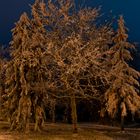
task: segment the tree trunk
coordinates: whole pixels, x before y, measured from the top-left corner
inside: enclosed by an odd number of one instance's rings
[[[135,113],[132,113],[132,122],[135,123]]]
[[[35,125],[34,129],[35,131],[39,131],[39,132],[43,129],[44,119],[44,112],[43,108],[42,108],[39,106],[36,107],[35,118]]]
[[[71,98],[71,114],[73,127],[73,133],[77,133],[78,132],[77,125],[77,112],[76,105],[75,94],[73,94]]]
[[[52,123],[55,123],[56,119],[55,121],[55,112],[56,100],[54,99],[52,99],[51,104],[51,115]]]
[[[69,110],[69,105],[67,101],[67,105],[66,103],[64,113],[63,117],[63,121],[64,123],[68,123]]]
[[[124,116],[121,116],[121,131],[124,131]]]

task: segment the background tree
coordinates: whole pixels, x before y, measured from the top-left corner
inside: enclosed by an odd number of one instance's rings
[[[138,90],[139,84],[138,79],[140,75],[139,72],[132,68],[129,64],[130,60],[133,60],[130,50],[135,49],[135,46],[127,41],[128,35],[126,34],[126,30],[127,30],[124,24],[124,20],[122,16],[121,15],[118,21],[118,29],[116,34],[114,38],[114,45],[115,46],[111,47],[111,52],[112,52],[110,61],[111,63],[111,69],[109,73],[111,82],[110,85],[109,89],[107,90],[105,94],[106,104],[106,109],[109,115],[113,118],[115,118],[117,114],[120,114],[121,118],[121,128],[123,131],[124,127],[124,117],[127,116],[127,110],[131,111],[132,115],[133,114],[140,108],[140,98],[138,94]]]
[[[9,57],[9,51],[7,46],[0,45],[0,119],[3,120],[3,111],[2,113],[3,103],[4,101],[2,97],[5,93],[5,77],[6,65],[8,61]]]
[[[4,84],[5,80],[4,81],[5,77],[5,68],[6,60],[4,58],[5,50],[3,46],[0,46],[0,120],[1,120],[3,115],[2,112],[2,102],[3,104],[2,96],[4,93],[4,88],[5,88]]]

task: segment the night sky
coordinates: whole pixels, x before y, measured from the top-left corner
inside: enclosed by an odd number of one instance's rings
[[[117,18],[120,14],[124,15],[125,21],[126,21],[126,25],[129,29],[129,40],[133,42],[140,42],[140,14],[139,16],[140,10],[140,0],[76,0],[76,3],[82,4],[84,1],[85,5],[92,7],[102,6],[102,8],[101,13],[107,17],[115,16]],[[8,44],[11,38],[11,34],[10,30],[14,27],[14,23],[18,20],[21,14],[25,11],[29,13],[30,13],[30,8],[29,4],[33,4],[34,0],[1,0],[0,3],[0,44]]]

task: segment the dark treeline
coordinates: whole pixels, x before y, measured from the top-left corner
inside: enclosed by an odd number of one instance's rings
[[[135,49],[135,45],[128,42],[127,28],[125,26],[123,16],[120,16],[118,20],[118,27],[117,31],[114,30],[111,23],[112,21],[98,25],[100,21],[100,8],[82,8],[76,11],[75,3],[70,0],[57,0],[53,2],[50,0],[46,3],[42,0],[36,0],[34,4],[31,7],[31,16],[23,13],[13,29],[12,30],[12,38],[8,48],[6,50],[1,46],[0,73],[0,118],[10,122],[10,129],[29,132],[29,123],[31,122],[35,123],[34,128],[35,131],[39,131],[43,129],[43,124],[49,120],[50,118],[52,122],[61,121],[71,123],[73,124],[73,131],[77,133],[77,121],[98,121],[103,124],[107,118],[113,120],[121,122],[121,129],[124,130],[124,122],[129,118],[133,119],[139,115],[140,107],[139,84],[138,80],[140,75],[140,73],[130,66],[130,62],[134,59],[130,52]],[[5,56],[9,56],[7,60]]]

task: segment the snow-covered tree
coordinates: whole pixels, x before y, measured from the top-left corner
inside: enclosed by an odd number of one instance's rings
[[[123,124],[124,122],[124,117],[127,116],[127,111],[129,110],[133,115],[140,107],[140,97],[138,94],[138,90],[139,84],[138,79],[140,75],[138,71],[137,71],[132,67],[131,67],[129,62],[133,59],[131,54],[131,50],[136,48],[135,47],[135,46],[127,41],[128,37],[128,36],[126,32],[127,30],[124,24],[124,21],[123,16],[120,16],[119,20],[118,21],[118,29],[115,36],[114,37],[114,45],[111,49],[111,58],[109,64],[110,62],[111,70],[109,71],[110,81],[110,86],[108,90],[107,90],[105,94],[106,104],[106,109],[109,115],[113,118],[115,118],[117,114],[120,114],[121,120],[121,126],[123,130],[124,128]]]
[[[46,35],[46,39],[47,53],[50,53],[58,67],[59,75],[54,81],[54,87],[59,91],[60,90],[62,91],[60,95],[58,91],[56,96],[62,97],[61,98],[65,97],[70,98],[71,102],[73,128],[76,133],[77,130],[77,123],[76,102],[76,98],[96,98],[97,89],[96,89],[92,79],[96,79],[96,77],[103,77],[104,72],[101,64],[104,58],[103,55],[106,54],[105,49],[111,41],[112,31],[107,25],[98,27],[95,25],[97,16],[99,15],[99,9],[85,8],[78,11],[74,10],[74,3],[68,0],[64,1],[65,0],[57,0],[56,4],[49,0],[47,4],[41,1],[39,5],[40,5],[41,12],[42,16],[38,18],[42,22],[43,22],[46,27],[47,32]],[[86,78],[87,84],[81,86],[80,81],[84,81]]]
[[[2,119],[4,119],[2,110],[3,106],[3,103],[4,101],[2,97],[5,93],[4,89],[5,91],[5,75],[6,67],[5,67],[7,62],[7,58],[5,58],[9,56],[8,53],[9,53],[7,47],[6,47],[2,45],[0,47],[0,119],[4,120]]]
[[[4,71],[5,73],[5,65],[6,61],[1,57],[3,56],[0,56],[0,118],[1,120],[3,116],[2,113],[2,102],[3,104],[2,96],[4,93],[4,82],[5,76],[4,78],[5,74]],[[3,51],[3,49],[0,50],[0,51]],[[0,54],[1,53],[3,52],[0,52]]]
[[[42,84],[45,77],[46,78],[45,71],[46,72],[44,60],[45,48],[43,44],[43,38],[41,33],[40,35],[40,29],[38,24],[36,24],[35,20],[30,20],[25,12],[22,16],[21,14],[20,20],[16,23],[16,26],[12,31],[13,38],[10,44],[11,52],[11,61],[8,62],[6,72],[6,88],[4,97],[6,100],[4,104],[5,113],[10,120],[11,124],[11,129],[14,130],[19,130],[28,131],[29,129],[29,123],[31,118],[35,120],[35,130],[39,131],[44,121],[44,96],[47,96],[46,95],[42,89],[38,91],[35,89],[38,83]]]
[[[20,20],[16,23],[16,27],[12,30],[13,34],[13,39],[11,43],[11,54],[12,60],[7,63],[6,72],[6,78],[5,82],[6,86],[5,92],[6,92],[4,96],[3,97],[5,100],[4,105],[5,115],[9,118],[11,125],[11,129],[20,129],[27,128],[29,124],[30,113],[31,109],[31,101],[28,94],[29,90],[29,86],[27,86],[27,83],[25,78],[25,74],[24,72],[26,63],[25,54],[26,47],[29,46],[29,41],[30,35],[29,31],[30,25],[30,21],[25,12],[20,18]],[[27,121],[28,123],[25,122]]]

